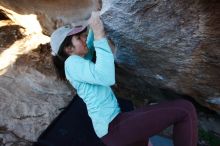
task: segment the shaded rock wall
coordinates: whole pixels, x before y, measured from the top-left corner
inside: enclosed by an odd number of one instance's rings
[[[165,89],[170,89],[178,93],[188,95],[192,97],[202,104],[218,111],[220,110],[220,106],[219,102],[220,98],[220,49],[220,5],[219,1],[213,0],[208,2],[204,0],[197,0],[191,1],[183,0],[179,1],[157,0],[158,1],[153,0],[141,1],[137,0],[133,1],[124,1],[112,0],[109,4],[109,0],[103,0],[103,6],[108,5],[103,10],[102,18],[105,24],[109,36],[115,43],[118,49],[116,55],[116,61],[120,66],[129,70],[142,79],[154,86]]]

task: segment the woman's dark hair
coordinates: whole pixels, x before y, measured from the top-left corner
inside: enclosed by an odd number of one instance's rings
[[[59,79],[64,80],[66,79],[65,74],[64,66],[65,60],[70,56],[63,50],[67,47],[71,47],[73,46],[71,41],[72,37],[72,34],[71,36],[67,36],[62,43],[59,48],[59,50],[56,56],[52,56],[52,58],[55,68],[56,73]]]

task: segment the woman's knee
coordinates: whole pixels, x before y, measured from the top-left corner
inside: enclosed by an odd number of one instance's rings
[[[192,102],[189,101],[184,99],[179,99],[174,102],[177,102],[177,106],[180,108],[183,108],[187,113],[192,115],[196,115],[196,111],[195,107],[192,103]]]

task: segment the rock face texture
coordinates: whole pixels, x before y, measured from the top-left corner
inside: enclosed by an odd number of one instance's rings
[[[216,0],[212,0],[208,2],[204,0],[196,0],[190,1],[184,0],[180,1],[156,0],[133,0],[135,1],[104,0],[101,2],[97,0],[69,1],[69,0],[46,1],[30,2],[26,0],[16,1],[2,0],[0,3],[1,7],[9,17],[18,22],[24,22],[23,19],[26,15],[32,15],[36,16],[38,22],[44,33],[49,34],[56,28],[61,25],[83,20],[87,19],[91,10],[99,9],[102,3],[102,18],[109,36],[114,42],[117,48],[116,57],[116,62],[122,67],[131,71],[147,83],[158,88],[172,90],[177,93],[193,97],[197,102],[210,108],[219,111],[220,107],[220,80],[219,76],[220,70],[220,49],[220,30],[219,26],[220,18],[220,3]],[[20,17],[14,17],[13,12]],[[13,10],[10,14],[9,10]]]
[[[0,85],[0,146],[6,145],[9,146],[30,146],[32,141],[35,141],[41,133],[61,111],[60,109],[66,106],[72,98],[72,92],[65,83],[57,80],[51,60],[49,45],[47,44],[43,45],[41,44],[49,41],[48,37],[41,34],[35,34],[27,35],[25,30],[20,26],[15,24],[9,20],[2,20],[0,23]]]
[[[83,20],[87,19],[91,11],[99,8],[102,2],[102,18],[109,36],[114,42],[117,48],[116,57],[116,62],[121,66],[133,72],[136,75],[151,85],[161,88],[175,91],[177,93],[191,96],[200,103],[212,109],[219,111],[220,107],[220,80],[219,76],[220,68],[220,52],[219,48],[220,44],[220,30],[219,26],[220,18],[220,4],[217,0],[212,0],[208,2],[204,0],[183,1],[153,0],[142,1],[136,0],[127,1],[111,0],[112,1],[104,0],[101,2],[97,0],[69,1],[34,1],[30,2],[26,0],[17,1],[2,0],[0,3],[1,7],[10,18],[14,16],[6,10],[11,10],[22,16],[31,14],[35,15],[44,33],[49,34],[56,28],[61,25]],[[22,21],[16,17],[14,20]]]
[[[0,91],[1,95],[0,102],[0,130],[1,128],[0,138],[3,138],[3,143],[7,143],[9,141],[13,141],[11,137],[23,139],[31,141],[35,141],[40,134],[60,112],[59,108],[60,109],[66,106],[71,99],[71,93],[69,89],[61,82],[57,82],[55,77],[48,77],[34,69],[28,68],[24,66],[22,67],[15,67],[7,73],[0,77]],[[5,129],[3,133],[3,129]]]
[[[8,0],[1,0],[0,3],[0,9],[2,9],[6,14],[11,19],[15,21],[26,28],[30,29],[30,31],[43,31],[44,34],[51,34],[52,31],[58,27],[64,24],[68,24],[73,22],[74,21],[80,21],[86,19],[89,17],[92,10],[97,10],[100,6],[99,0],[54,0],[56,1],[50,0],[43,0],[33,1],[31,2],[27,0],[16,0],[12,1]],[[23,20],[28,20],[26,21]]]
[[[183,0],[179,1],[157,0],[145,0],[123,1],[113,0],[110,2],[107,0],[103,0],[102,17],[109,35],[116,45],[118,49],[116,53],[116,60],[119,65],[131,71],[136,75],[152,85],[164,89],[170,89],[180,94],[188,95],[192,97],[198,102],[219,112],[220,108],[220,50],[220,2],[213,0],[208,2],[204,0],[195,0],[191,1]]]
[[[121,69],[118,73],[118,90],[115,91],[127,96],[132,95],[132,99],[138,98],[155,97],[167,90],[175,93],[179,95],[188,96],[194,99],[199,103],[207,107],[220,113],[220,2],[217,0],[212,0],[208,1],[204,0],[183,0],[179,1],[175,0],[170,1],[166,0],[104,0],[67,0],[58,0],[54,1],[50,0],[45,1],[41,0],[36,1],[20,0],[0,0],[0,10],[10,18],[30,32],[42,32],[49,35],[56,28],[64,24],[69,24],[73,22],[88,19],[91,11],[99,9],[102,3],[101,16],[104,23],[108,36],[114,43],[117,49],[115,55],[116,63]],[[26,68],[23,66],[15,69],[10,69],[0,77],[0,131],[6,131],[2,135],[0,132],[0,146],[2,138],[4,143],[10,142],[16,135],[27,140],[32,141],[36,139],[39,134],[59,112],[58,109],[66,105],[71,98],[70,91],[64,84],[57,81],[54,76],[46,75],[39,72],[32,68]],[[4,46],[6,50],[11,44],[8,46]],[[123,94],[128,90],[127,95]],[[6,133],[13,133],[10,135]]]

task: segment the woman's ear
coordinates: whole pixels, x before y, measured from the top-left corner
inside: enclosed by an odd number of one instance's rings
[[[73,47],[67,47],[63,50],[69,55],[70,55],[74,53],[74,51]]]

